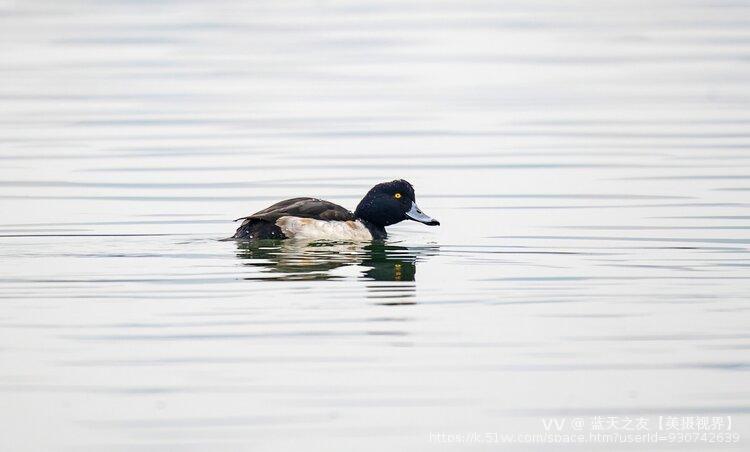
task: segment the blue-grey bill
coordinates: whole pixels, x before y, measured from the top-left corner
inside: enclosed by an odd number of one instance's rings
[[[423,223],[432,226],[441,224],[435,219],[430,217],[422,212],[419,208],[416,203],[413,202],[410,210],[406,214],[407,217],[415,221]]]

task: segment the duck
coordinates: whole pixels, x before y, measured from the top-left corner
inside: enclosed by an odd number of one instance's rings
[[[414,187],[408,182],[402,179],[378,184],[371,188],[358,204],[354,212],[334,203],[320,199],[308,197],[291,198],[276,203],[251,215],[238,218],[234,221],[243,221],[230,239],[240,240],[297,239],[312,241],[320,240],[339,241],[364,241],[383,240],[387,238],[386,226],[390,226],[405,220],[411,220],[431,226],[440,225],[439,221],[423,213],[416,203]]]

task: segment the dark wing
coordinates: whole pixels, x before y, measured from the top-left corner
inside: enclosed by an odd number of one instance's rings
[[[267,208],[246,217],[239,218],[235,221],[242,219],[246,222],[256,219],[267,221],[273,223],[281,217],[286,216],[292,216],[322,220],[348,221],[355,219],[354,213],[336,204],[326,201],[313,198],[302,197],[281,201]]]

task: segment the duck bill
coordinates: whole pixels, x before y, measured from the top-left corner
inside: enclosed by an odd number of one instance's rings
[[[410,210],[405,214],[409,219],[432,226],[441,224],[435,219],[430,217],[422,212],[419,208],[415,202],[413,202]]]

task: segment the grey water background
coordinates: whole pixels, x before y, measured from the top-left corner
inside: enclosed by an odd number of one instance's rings
[[[730,415],[740,444],[641,445],[641,450],[746,450],[750,430],[748,297],[750,286],[750,3],[742,1],[274,2],[6,1],[0,2],[0,441],[1,450],[161,451],[166,450],[494,450],[497,446],[430,442],[430,432],[543,432],[539,418],[555,416]],[[290,196],[318,196],[352,208],[372,184],[398,177],[413,182],[422,210],[443,222],[438,229],[414,223],[396,225],[385,245],[241,245],[223,241],[237,226],[230,221]],[[512,449],[634,449],[622,444],[559,445],[504,445]]]

